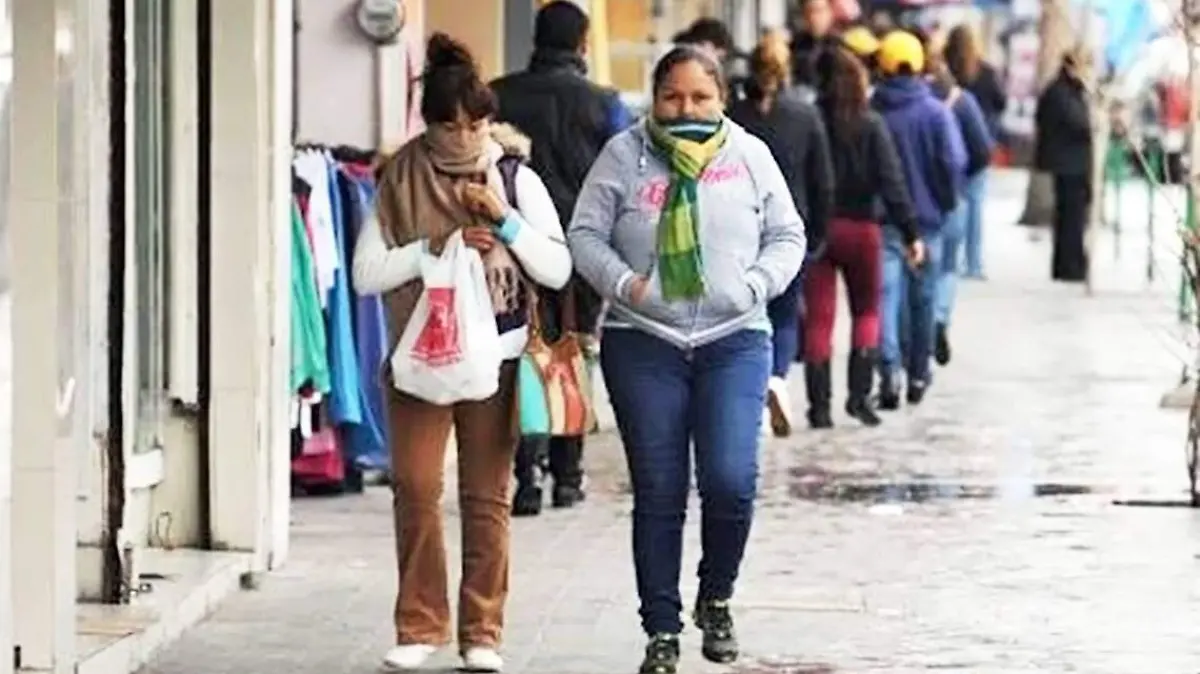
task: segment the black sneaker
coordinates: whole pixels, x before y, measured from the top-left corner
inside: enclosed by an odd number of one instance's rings
[[[708,661],[720,664],[733,663],[739,657],[739,649],[732,618],[727,601],[698,601],[694,615],[695,624],[703,633],[702,654]]]
[[[570,508],[584,501],[585,495],[583,488],[565,485],[555,485],[552,494],[552,506],[555,508]]]
[[[639,670],[639,674],[677,674],[680,657],[680,645],[678,635],[668,634],[660,634],[652,637],[646,647],[644,658]]]
[[[916,380],[909,382],[907,390],[907,402],[911,405],[918,405],[923,401],[929,385],[924,381]]]
[[[542,509],[543,503],[543,495],[541,487],[530,485],[519,485],[516,490],[513,498],[512,511],[513,517],[529,517],[539,515]]]
[[[944,366],[950,363],[951,359],[951,348],[948,340],[947,327],[943,324],[937,324],[935,334],[935,348],[934,352],[935,360],[939,365]]]

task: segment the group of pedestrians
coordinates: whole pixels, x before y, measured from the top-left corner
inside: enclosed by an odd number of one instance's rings
[[[733,108],[731,117],[766,140],[793,190],[807,226],[809,251],[800,280],[799,306],[773,311],[777,364],[796,352],[804,363],[809,426],[816,429],[832,427],[832,341],[839,274],[844,281],[852,321],[845,412],[869,427],[882,422],[876,410],[897,410],[903,393],[909,404],[920,404],[933,380],[932,363],[948,364],[951,358],[950,328],[959,276],[984,279],[982,259],[982,199],[1004,98],[994,72],[982,58],[978,41],[968,26],[955,27],[946,39],[916,31],[891,30],[880,36],[863,26],[836,28],[829,0],[807,0],[802,6],[805,28],[793,38],[789,55],[763,41],[751,63],[770,51],[777,67],[752,69],[749,101]],[[770,429],[787,436],[792,427],[784,367],[777,369],[769,387]],[[794,351],[786,339],[798,321],[801,346]],[[764,89],[791,93],[769,98],[755,94]],[[817,161],[794,161],[810,152]],[[786,293],[776,303],[792,300]]]
[[[900,373],[906,373],[908,401],[918,404],[931,381],[930,358],[949,361],[948,334],[961,240],[976,206],[991,144],[987,110],[922,37],[899,30],[879,37],[859,29],[835,34],[827,0],[807,0],[807,32],[789,40],[769,33],[751,55],[749,76],[731,85],[721,58],[733,44],[712,20],[682,34],[652,70],[650,110],[636,122],[614,91],[587,81],[588,16],[572,2],[550,1],[537,14],[530,67],[488,85],[465,47],[441,33],[428,44],[421,109],[428,129],[380,162],[377,209],[356,243],[352,273],[358,290],[384,294],[394,339],[403,331],[422,292],[421,257],[440,250],[453,231],[481,255],[488,276],[515,302],[496,305],[497,327],[506,350],[498,392],[488,400],[436,405],[389,388],[399,589],[395,609],[395,643],[383,660],[391,669],[416,670],[455,635],[465,670],[501,671],[500,645],[508,583],[510,515],[534,515],[543,508],[542,472],[551,475],[551,505],[568,508],[583,500],[582,438],[518,439],[516,363],[535,313],[552,338],[568,329],[598,336],[600,365],[623,443],[633,490],[632,540],[641,622],[648,639],[640,672],[674,674],[680,658],[684,603],[681,593],[683,530],[693,473],[700,497],[701,560],[691,618],[702,634],[701,652],[710,662],[733,663],[740,651],[730,606],[754,515],[764,409],[777,435],[793,430],[785,377],[793,360],[803,360],[812,428],[831,427],[832,335],[838,274],[845,278],[853,321],[846,410],[864,424],[877,425],[874,385],[881,408],[896,408]],[[463,552],[457,629],[451,625],[441,512],[444,454],[451,428],[457,437]]]

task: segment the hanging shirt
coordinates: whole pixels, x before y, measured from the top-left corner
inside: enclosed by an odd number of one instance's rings
[[[327,360],[325,323],[319,300],[307,235],[298,205],[293,202],[291,224],[292,269],[291,274],[291,343],[290,390],[295,392],[308,383],[316,391],[326,394],[330,389],[330,374]]]
[[[313,248],[312,252],[318,287],[318,294],[322,307],[326,307],[340,262],[334,227],[334,216],[330,199],[329,161],[326,153],[314,151],[300,151],[292,162],[297,177],[309,185],[311,190],[309,205],[308,222],[312,229]]]
[[[331,373],[331,384],[329,413],[334,424],[360,424],[363,418],[358,365],[352,317],[352,297],[347,271],[348,266],[342,259],[347,234],[345,230],[347,218],[338,185],[336,165],[325,155],[318,155],[325,166],[325,200],[329,204],[334,243],[333,256],[338,262],[328,297],[326,316],[326,324],[329,337],[328,354]],[[314,202],[318,189],[314,187]]]
[[[344,449],[357,465],[365,469],[388,470],[390,466],[384,382],[381,375],[388,356],[387,326],[382,301],[379,295],[359,295],[351,287],[351,292],[362,411],[362,423],[345,428]],[[341,188],[342,211],[344,215],[343,257],[348,267],[353,268],[353,245],[373,206],[374,189],[369,172],[356,171],[354,166],[343,166],[339,172],[338,183]]]

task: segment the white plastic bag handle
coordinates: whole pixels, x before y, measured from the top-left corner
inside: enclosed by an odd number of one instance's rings
[[[431,279],[435,281],[434,286],[444,286],[452,284],[451,274],[447,273],[447,265],[455,260],[465,246],[462,235],[462,229],[454,231],[448,238],[440,255],[435,255],[430,251],[428,242],[425,243],[423,253],[420,258],[420,272],[423,280],[428,286]]]

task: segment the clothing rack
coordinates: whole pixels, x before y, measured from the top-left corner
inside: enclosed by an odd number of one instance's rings
[[[327,151],[336,162],[351,164],[371,164],[376,161],[379,153],[373,149],[366,149],[350,145],[342,144],[332,146],[322,143],[305,141],[294,144],[295,152],[308,151]]]
[[[293,483],[306,492],[360,491],[363,470],[388,471],[386,396],[378,375],[386,361],[387,331],[380,297],[356,294],[351,281],[354,244],[373,207],[375,186],[371,172],[363,169],[375,162],[376,151],[349,146],[304,142],[295,145],[292,166],[293,211],[292,234],[292,383]]]

